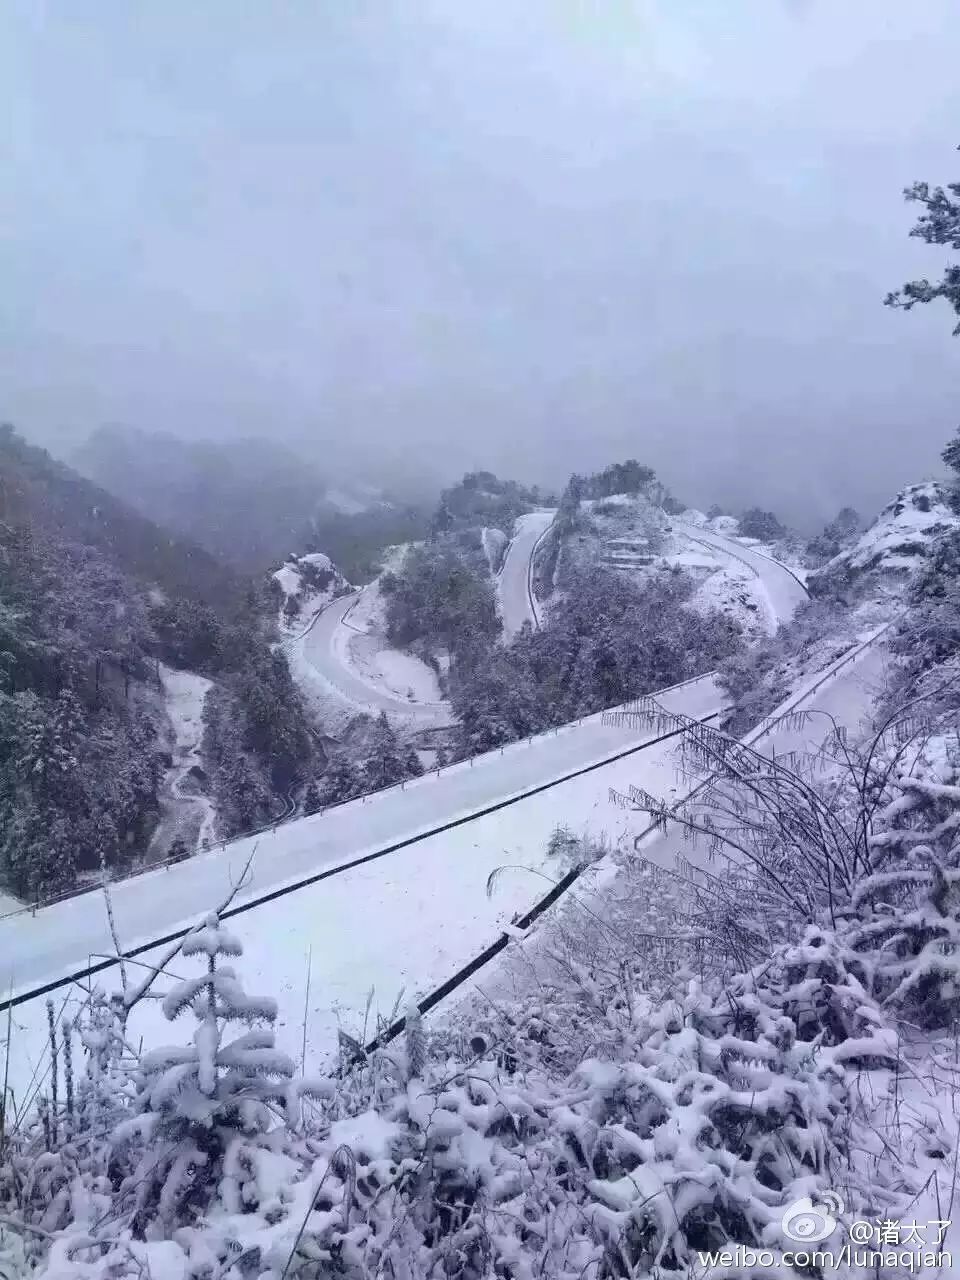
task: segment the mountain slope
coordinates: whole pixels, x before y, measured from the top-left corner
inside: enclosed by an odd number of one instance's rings
[[[173,595],[220,605],[239,602],[244,586],[241,578],[196,544],[177,537],[52,456],[45,450],[28,444],[9,425],[0,426],[0,520],[15,528],[28,525],[35,531],[41,530],[58,539],[65,538],[97,549],[122,572]]]
[[[854,544],[831,559],[808,579],[809,590],[815,595],[865,594],[900,589],[916,571],[924,566],[938,540],[945,534],[960,528],[960,518],[951,508],[946,485],[931,480],[905,487],[883,510]]]
[[[303,460],[275,443],[255,437],[232,441],[186,440],[167,433],[150,433],[112,426],[95,431],[75,457],[78,467],[112,492],[120,495],[145,515],[190,538],[227,563],[246,570],[260,571],[300,546],[304,530],[317,509],[325,485],[321,475]]]
[[[201,551],[140,516],[6,427],[0,434],[0,885],[26,899],[44,898],[71,888],[99,867],[135,866],[147,849],[160,814],[171,729],[158,663],[212,677],[217,681],[206,706],[204,748],[222,830],[247,829],[276,815],[312,753],[304,714],[282,654],[271,652],[275,600]]]

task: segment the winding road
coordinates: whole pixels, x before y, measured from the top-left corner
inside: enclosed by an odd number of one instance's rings
[[[531,583],[532,559],[539,540],[553,521],[555,514],[553,510],[530,512],[517,518],[513,540],[509,543],[497,583],[497,588],[505,639],[508,641],[519,632],[525,622],[536,628],[540,625]]]
[[[362,711],[375,715],[383,711],[419,728],[438,727],[453,722],[449,706],[445,701],[425,701],[408,698],[368,679],[346,658],[348,615],[358,600],[359,592],[335,600],[320,611],[301,635],[287,643],[300,645],[306,664],[340,699]],[[539,625],[531,579],[533,554],[540,539],[553,520],[554,511],[533,511],[517,518],[513,540],[509,543],[497,581],[497,591],[506,640],[512,639],[526,622],[535,628]]]
[[[706,546],[720,551],[742,562],[754,572],[760,581],[769,603],[772,620],[775,626],[789,621],[798,606],[808,599],[808,592],[797,576],[786,566],[766,555],[735,541],[699,527],[681,526],[684,533],[690,538]]]
[[[405,721],[414,722],[422,727],[450,724],[452,719],[448,703],[442,702],[419,702],[404,698],[363,679],[358,672],[343,659],[340,633],[346,625],[344,619],[357,600],[358,593],[338,598],[320,612],[311,626],[299,639],[305,661],[342,699],[364,711],[377,716],[382,710],[391,716],[402,716]]]

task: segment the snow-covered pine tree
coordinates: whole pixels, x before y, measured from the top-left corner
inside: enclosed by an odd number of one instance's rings
[[[321,781],[320,794],[323,805],[338,804],[359,796],[364,791],[363,782],[358,767],[341,751],[332,753]]]
[[[114,1130],[115,1147],[137,1146],[119,1196],[132,1202],[132,1228],[139,1237],[163,1238],[192,1214],[201,1215],[219,1189],[229,1211],[237,1212],[257,1202],[255,1170],[257,1145],[267,1144],[278,1104],[288,1118],[292,1117],[298,1091],[290,1083],[295,1069],[290,1057],[276,1050],[272,1025],[278,1013],[273,999],[247,996],[233,969],[221,959],[241,955],[241,943],[221,927],[217,914],[211,912],[203,926],[186,937],[182,954],[206,959],[202,974],[176,983],[163,999],[163,1013],[171,1022],[186,1011],[198,1021],[190,1046],[160,1048],[144,1054],[139,1064],[134,1115]],[[251,1028],[232,1039],[225,1039],[228,1026],[240,1022]]]
[[[316,782],[312,779],[305,789],[302,805],[304,814],[309,816],[319,811],[323,806],[323,802]]]
[[[407,775],[405,761],[395,732],[385,712],[381,712],[375,724],[372,735],[370,748],[363,765],[364,789],[369,792],[380,790],[402,781]]]

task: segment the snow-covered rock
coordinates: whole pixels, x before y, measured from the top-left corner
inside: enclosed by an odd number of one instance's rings
[[[288,631],[299,626],[302,619],[307,618],[326,603],[350,589],[350,585],[328,556],[320,552],[312,552],[299,556],[293,555],[271,576],[279,585],[283,597],[280,610],[280,630]]]
[[[872,586],[886,590],[901,587],[912,574],[924,564],[937,540],[945,534],[960,527],[960,517],[949,507],[947,488],[937,481],[929,480],[905,488],[884,508],[872,524],[853,546],[841,552],[810,576],[808,584],[813,594],[834,594],[851,590],[866,591]]]

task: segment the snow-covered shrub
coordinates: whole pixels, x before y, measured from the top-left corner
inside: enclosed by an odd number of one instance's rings
[[[271,1108],[295,1114],[292,1065],[275,1050],[270,1032],[224,1033],[231,1021],[270,1022],[272,1002],[249,998],[222,959],[238,950],[215,916],[188,938],[185,951],[207,962],[199,977],[176,983],[163,1002],[168,1015],[192,1011],[197,1021],[191,1045],[147,1052],[134,1073],[135,1096],[117,1101],[130,1115],[104,1143],[108,1177],[70,1183],[57,1218],[45,1272],[46,1280],[128,1280],[148,1274],[231,1280],[260,1276],[483,1280],[548,1276],[561,1280],[656,1275],[666,1280],[692,1275],[697,1251],[735,1242],[779,1251],[791,1247],[780,1227],[785,1206],[839,1184],[854,1207],[862,1192],[849,1167],[856,1071],[892,1060],[896,1047],[874,1002],[845,962],[845,948],[830,934],[818,929],[727,983],[687,979],[653,1000],[627,968],[593,972],[591,1000],[580,1003],[572,1029],[570,988],[543,988],[524,1001],[495,1005],[486,1020],[427,1034],[412,1009],[404,1042],[385,1046],[345,1067],[336,1087],[314,1087],[317,1109],[299,1135],[278,1122]],[[589,1017],[617,1021],[617,1042],[590,1032]],[[88,1047],[99,1062],[112,1042],[94,1037]]]
[[[870,987],[892,1010],[927,1029],[955,1026],[960,1015],[960,786],[913,776],[900,776],[895,783],[897,795],[878,817],[884,829],[869,837],[872,872],[858,883],[853,901],[857,916],[848,936],[849,945],[861,957]]]
[[[844,967],[842,950],[830,936],[811,932],[797,948],[781,949],[770,963],[742,976],[726,990],[690,982],[673,997],[655,1005],[633,986],[621,1049],[612,1057],[587,1057],[557,1071],[568,1040],[567,1008],[553,990],[499,1012],[488,1027],[468,1038],[478,1057],[449,1033],[407,1085],[403,1069],[391,1074],[389,1049],[354,1068],[340,1095],[326,1105],[330,1127],[325,1149],[346,1142],[356,1161],[357,1226],[350,1244],[363,1240],[360,1275],[481,1277],[547,1275],[565,1280],[587,1274],[688,1276],[699,1251],[735,1242],[778,1250],[792,1247],[780,1228],[785,1206],[844,1179],[853,1072],[857,1067],[891,1061],[896,1049],[867,993]],[[321,1243],[337,1253],[329,1235]]]
[[[566,870],[576,866],[583,866],[596,861],[608,851],[609,843],[603,835],[597,839],[584,834],[578,835],[567,826],[559,825],[552,831],[547,843],[546,852],[548,857],[558,863]]]
[[[42,1253],[48,1234],[64,1228],[75,1218],[80,1204],[97,1202],[103,1210],[110,1205],[112,1188],[110,1152],[105,1137],[122,1114],[128,1086],[121,1060],[125,1052],[115,1010],[97,989],[93,991],[77,1026],[58,1018],[50,1005],[50,1068],[44,1081],[47,1092],[38,1095],[35,1108],[24,1115],[6,1114],[0,1157],[0,1215],[23,1224],[23,1230],[0,1242],[0,1276],[4,1276],[4,1251],[32,1265]],[[74,1050],[82,1046],[86,1053],[85,1071],[75,1073]]]

